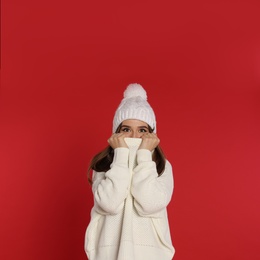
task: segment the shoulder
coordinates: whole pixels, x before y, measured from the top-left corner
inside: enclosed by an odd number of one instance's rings
[[[171,163],[166,159],[165,165],[165,169],[162,175],[171,175],[172,177],[173,173],[173,168]]]
[[[172,169],[172,165],[166,158],[165,167],[165,168],[173,170]]]

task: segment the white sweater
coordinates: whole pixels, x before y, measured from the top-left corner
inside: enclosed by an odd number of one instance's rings
[[[87,228],[85,238],[85,250],[89,260],[171,260],[175,251],[172,245],[168,221],[166,208],[171,199],[173,190],[173,180],[172,167],[167,160],[164,173],[159,177],[156,169],[156,165],[152,158],[152,154],[149,150],[143,149],[137,150],[142,140],[139,138],[125,138],[129,148],[116,148],[114,151],[114,158],[109,171],[105,172],[93,172],[93,186],[94,206],[91,211],[91,220]]]

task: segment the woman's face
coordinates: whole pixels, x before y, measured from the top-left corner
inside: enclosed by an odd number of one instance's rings
[[[131,138],[141,138],[143,134],[148,133],[149,131],[148,124],[142,121],[134,119],[130,119],[123,121],[119,132],[121,133],[125,133],[125,136]]]

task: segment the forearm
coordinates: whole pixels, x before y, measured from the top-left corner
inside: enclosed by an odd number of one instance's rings
[[[123,206],[123,203],[128,193],[130,182],[130,175],[128,167],[128,160],[129,150],[126,148],[118,148],[120,149],[115,149],[114,154],[114,159],[110,170],[104,173],[95,172],[94,174],[93,191],[95,203],[105,212],[108,214],[117,214]]]
[[[165,170],[159,178],[157,172],[156,165],[154,161],[152,161],[152,155],[146,150],[139,150],[137,156],[138,166],[134,169],[134,173],[132,183],[131,192],[134,198],[134,203],[137,210],[139,214],[144,216],[155,215],[162,210],[166,208],[170,201],[172,196],[173,188],[173,180],[172,169],[170,164],[168,161],[166,164]]]

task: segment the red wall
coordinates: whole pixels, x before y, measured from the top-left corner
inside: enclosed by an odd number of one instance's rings
[[[175,192],[169,207],[169,219],[176,252],[174,260],[260,260],[259,238],[260,234],[260,191],[259,187],[260,123],[260,4],[258,0],[231,1],[191,1],[147,1],[39,1],[26,0],[22,1],[2,1],[1,131],[0,182],[1,223],[0,260],[81,260],[86,259],[83,247],[85,229],[89,221],[89,215],[92,204],[92,196],[86,175],[87,166],[92,156],[106,145],[106,141],[111,133],[113,115],[127,84],[134,82],[140,83],[147,89],[149,101],[157,114],[158,124],[158,134],[166,154],[174,166]]]

